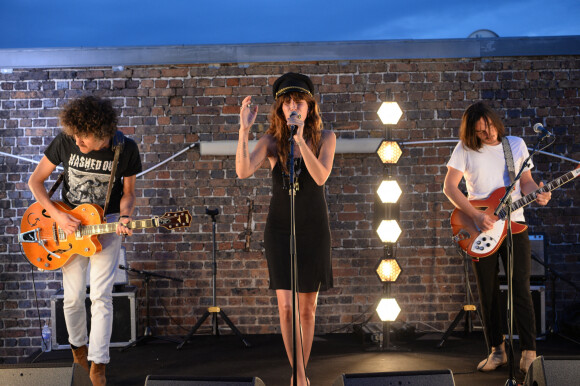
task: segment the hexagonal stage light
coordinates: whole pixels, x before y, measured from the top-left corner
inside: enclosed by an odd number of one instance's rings
[[[397,124],[399,120],[403,113],[399,106],[397,102],[383,102],[377,113],[383,124]]]
[[[402,192],[396,180],[383,180],[380,185],[377,191],[382,203],[396,203],[402,193]]]
[[[396,141],[391,141],[383,140],[378,147],[376,152],[381,160],[385,164],[396,164],[402,154],[402,150]]]
[[[383,243],[395,243],[402,232],[396,220],[383,220],[377,229],[377,233],[379,237]]]
[[[380,261],[376,268],[376,272],[379,278],[383,282],[395,282],[400,274],[401,272],[401,268],[395,258],[385,258]]]
[[[386,322],[395,321],[401,310],[397,302],[394,298],[382,298],[378,305],[376,309],[377,314],[378,314],[381,321]]]

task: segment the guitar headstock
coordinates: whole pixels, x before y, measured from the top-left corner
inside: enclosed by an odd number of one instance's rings
[[[159,226],[161,226],[171,230],[176,228],[189,227],[191,224],[192,218],[188,210],[182,210],[184,211],[171,212],[167,212],[159,218]]]

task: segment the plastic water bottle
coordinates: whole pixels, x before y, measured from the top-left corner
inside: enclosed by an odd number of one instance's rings
[[[51,329],[47,324],[46,321],[42,329],[42,337],[41,348],[43,352],[50,352],[52,348],[51,337]]]

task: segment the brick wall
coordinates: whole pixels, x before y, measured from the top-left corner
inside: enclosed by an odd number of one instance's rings
[[[510,134],[523,137],[530,146],[534,143],[533,123],[542,121],[556,132],[556,143],[547,151],[580,160],[580,95],[580,62],[577,56],[554,57],[495,57],[483,59],[392,60],[274,63],[129,67],[117,73],[108,68],[48,69],[24,69],[0,75],[0,151],[38,161],[45,147],[58,132],[57,110],[70,99],[87,93],[110,98],[120,113],[119,127],[139,143],[145,170],[194,143],[237,139],[239,106],[245,95],[253,95],[260,113],[252,132],[258,137],[265,131],[273,81],[283,72],[294,71],[310,74],[319,94],[325,127],[334,130],[339,138],[381,138],[385,130],[375,113],[383,100],[397,100],[404,112],[402,119],[392,130],[393,139],[404,142],[456,138],[462,112],[472,102],[481,98],[500,111]],[[267,267],[263,255],[263,231],[269,203],[270,171],[264,167],[248,180],[236,180],[234,156],[201,156],[198,145],[172,161],[137,179],[137,217],[155,216],[176,208],[187,208],[193,213],[193,226],[183,231],[170,232],[163,229],[139,231],[125,243],[130,266],[184,279],[183,283],[153,278],[151,285],[153,327],[157,335],[185,335],[212,302],[211,218],[205,215],[205,207],[221,209],[217,219],[218,303],[244,334],[278,333],[277,311],[274,293],[268,289]],[[441,191],[447,163],[454,143],[404,145],[402,158],[393,171],[403,191],[400,206],[402,234],[395,251],[403,272],[392,290],[403,310],[398,319],[423,329],[446,329],[465,298],[462,262],[450,240],[449,217],[452,207]],[[326,188],[331,224],[335,288],[320,295],[316,332],[351,331],[351,323],[370,317],[383,289],[373,270],[384,250],[372,227],[375,195],[384,168],[375,154],[338,154]],[[33,201],[26,182],[35,165],[23,160],[0,155],[0,232],[3,236],[0,245],[0,356],[7,362],[17,361],[39,349],[40,343],[33,277],[41,320],[50,317],[50,297],[60,286],[60,272],[32,272],[16,241],[22,213]],[[546,234],[548,262],[568,279],[580,285],[580,206],[574,181],[555,192],[548,208],[527,208],[530,232]],[[574,168],[574,163],[538,154],[534,178],[549,181]],[[555,297],[559,313],[578,299],[573,288],[559,280]],[[243,251],[249,198],[255,202],[251,251]],[[132,276],[131,282],[138,287],[139,323],[144,326],[144,294],[140,278]],[[548,312],[553,305],[548,291]]]

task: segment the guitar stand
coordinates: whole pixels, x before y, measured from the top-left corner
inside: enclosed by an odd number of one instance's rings
[[[216,216],[220,213],[218,208],[212,210],[206,209],[206,214],[212,216],[212,242],[213,240],[212,257],[213,274],[212,283],[212,291],[213,299],[212,306],[208,308],[181,343],[177,346],[177,350],[180,350],[193,336],[198,329],[211,314],[212,318],[212,336],[219,336],[218,320],[217,318],[219,314],[230,328],[248,349],[251,345],[231,321],[223,310],[216,305],[216,280],[217,274],[216,251]]]
[[[168,279],[176,281],[183,282],[183,280],[181,279],[158,274],[151,272],[142,270],[138,270],[120,265],[119,268],[128,271],[143,275],[143,287],[145,288],[146,308],[146,326],[143,335],[136,340],[118,350],[123,352],[135,346],[145,344],[152,340],[162,340],[174,343],[178,341],[170,338],[157,336],[153,335],[151,326],[150,325],[150,307],[149,284],[151,277],[156,277]]]
[[[465,316],[465,324],[464,331],[466,336],[469,333],[473,332],[472,313],[473,312],[482,320],[481,316],[477,308],[472,301],[473,299],[469,282],[469,275],[468,266],[469,256],[460,249],[458,251],[463,258],[464,264],[466,299],[466,304],[464,304],[455,318],[442,337],[440,342],[437,344],[436,348],[442,348],[445,342],[454,330],[461,319]]]

